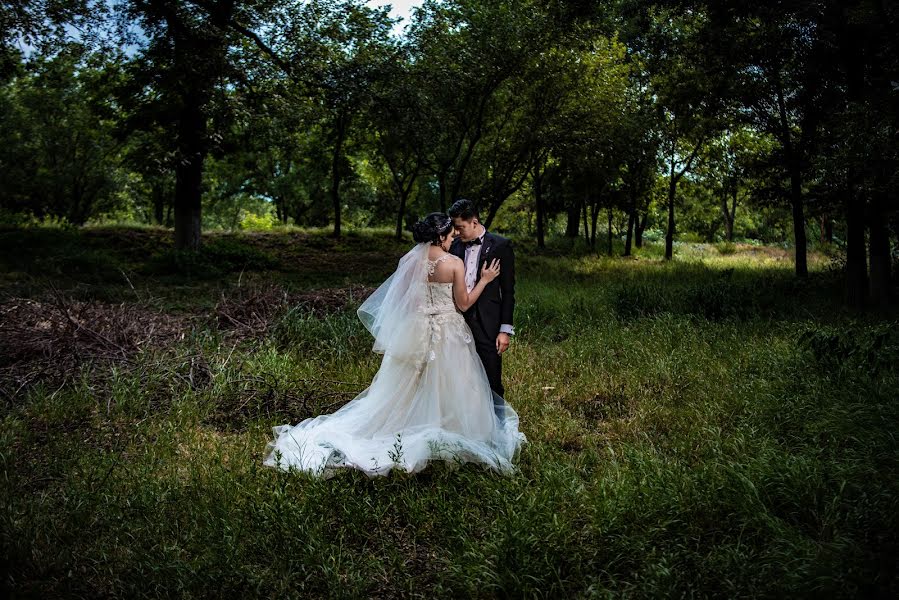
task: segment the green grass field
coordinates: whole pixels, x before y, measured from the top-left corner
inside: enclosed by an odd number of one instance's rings
[[[824,255],[812,254],[808,281],[795,281],[788,251],[767,247],[678,245],[674,262],[664,263],[658,245],[648,245],[631,258],[597,256],[559,240],[540,253],[524,241],[517,246],[517,335],[503,365],[507,399],[519,413],[528,442],[519,458],[520,474],[504,478],[470,464],[456,470],[437,463],[414,477],[400,473],[374,480],[350,471],[323,482],[260,465],[273,426],[332,411],[366,387],[380,363],[354,310],[364,293],[382,281],[408,246],[378,232],[352,234],[337,242],[318,232],[209,235],[200,255],[172,251],[169,231],[134,229],[0,231],[0,374],[4,405],[0,424],[3,584],[15,597],[682,597],[895,597],[899,592],[899,393],[899,319],[896,315],[856,316],[840,308],[840,275]]]

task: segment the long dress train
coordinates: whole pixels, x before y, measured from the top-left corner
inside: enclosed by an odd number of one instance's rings
[[[272,428],[276,438],[268,444],[264,465],[286,469],[296,468],[321,477],[330,477],[339,468],[356,468],[372,477],[387,474],[393,467],[416,473],[425,468],[430,460],[437,459],[459,463],[474,462],[503,473],[514,472],[513,459],[526,438],[518,429],[519,419],[515,410],[500,397],[495,412],[494,397],[482,364],[476,353],[470,328],[453,302],[451,283],[427,282],[422,303],[415,317],[421,327],[411,326],[392,333],[397,346],[425,343],[421,352],[411,353],[386,351],[380,367],[369,387],[337,411],[304,420],[296,425],[282,425]]]

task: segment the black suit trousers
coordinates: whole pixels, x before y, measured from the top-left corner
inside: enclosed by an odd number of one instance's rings
[[[465,318],[472,331],[476,351],[484,366],[490,386],[494,393],[494,403],[497,414],[502,417],[504,413],[502,408],[504,395],[504,388],[501,381],[502,369],[501,355],[496,350],[496,336],[488,334],[478,315],[476,310],[472,310]]]

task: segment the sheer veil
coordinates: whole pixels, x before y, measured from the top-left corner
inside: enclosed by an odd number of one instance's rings
[[[396,359],[419,364],[425,360],[428,346],[429,328],[425,312],[427,288],[429,243],[418,243],[400,259],[396,271],[358,308],[357,315],[375,339],[373,347],[374,352],[389,355]]]

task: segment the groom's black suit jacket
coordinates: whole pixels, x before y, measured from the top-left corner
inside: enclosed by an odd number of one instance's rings
[[[475,304],[464,314],[467,320],[471,320],[475,311],[488,336],[495,340],[502,324],[514,325],[513,318],[515,301],[514,294],[515,273],[514,264],[514,254],[510,240],[487,231],[484,236],[483,243],[479,246],[480,250],[477,265],[476,284],[480,279],[481,271],[484,264],[496,258],[500,259],[500,275],[487,285]],[[457,237],[451,246],[450,252],[465,261],[466,244]]]

